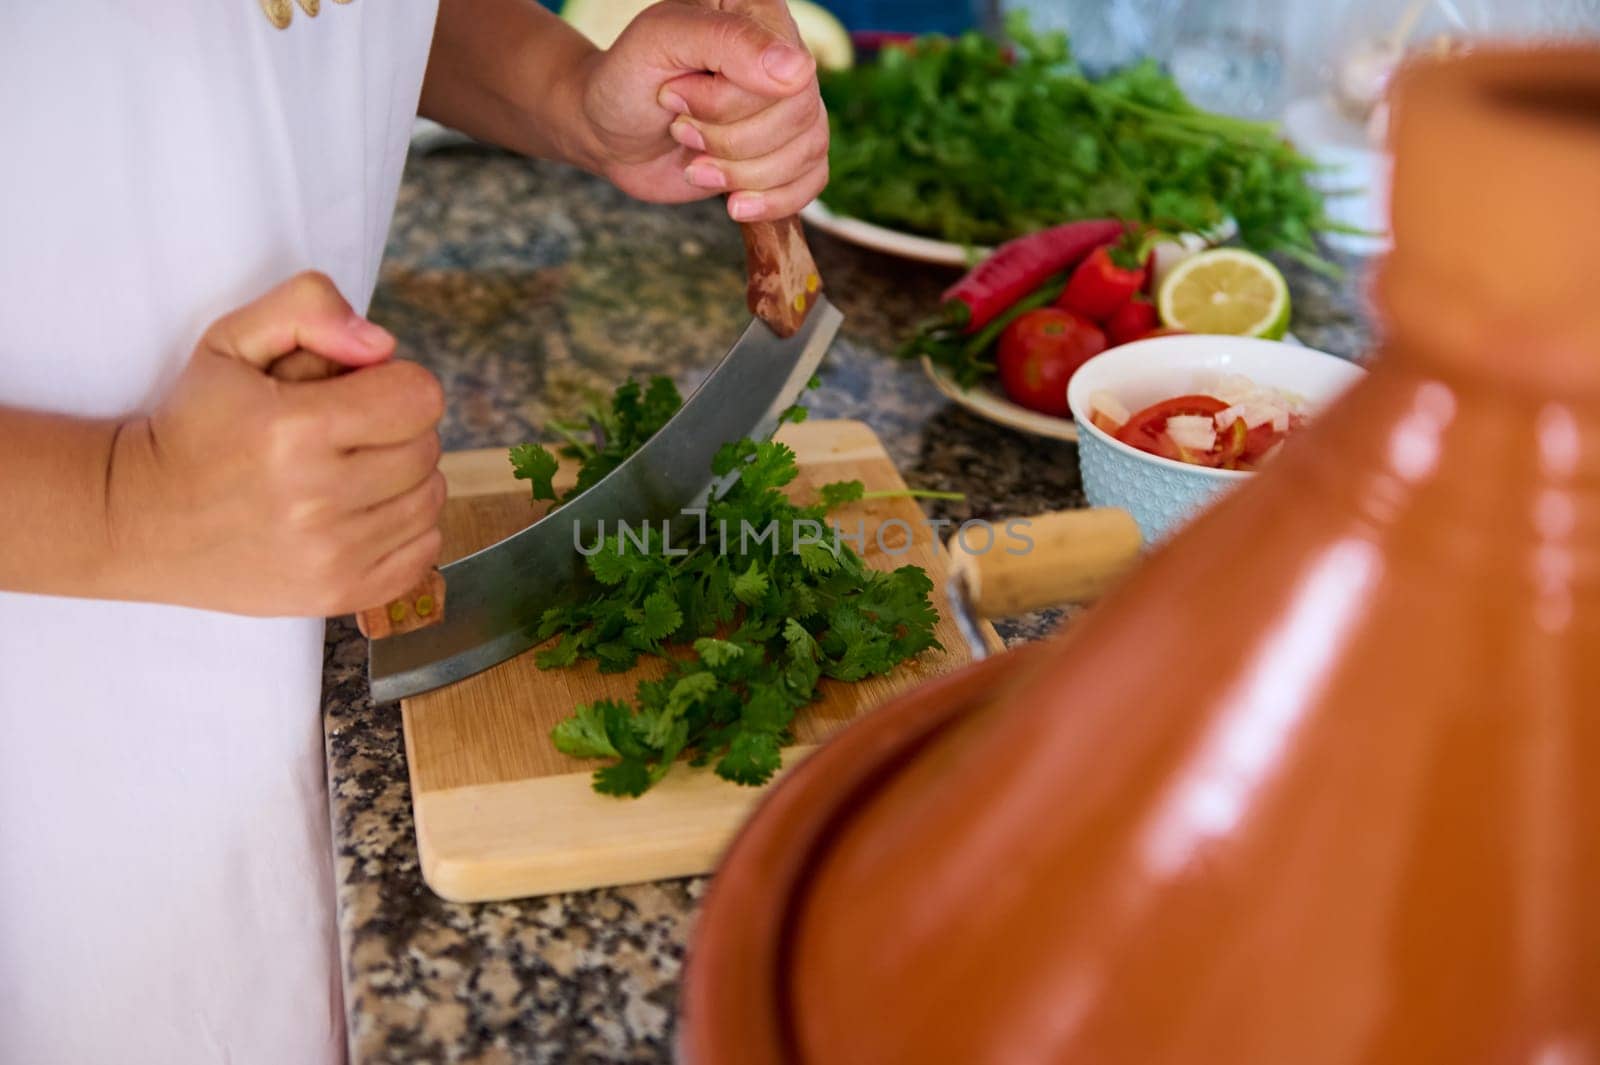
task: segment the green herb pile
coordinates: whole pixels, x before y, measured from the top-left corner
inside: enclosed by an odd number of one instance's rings
[[[1145,221],[1171,232],[1206,232],[1233,217],[1244,243],[1262,252],[1280,252],[1323,268],[1312,235],[1330,227],[1319,194],[1306,183],[1314,165],[1290,147],[1273,125],[1213,114],[1194,107],[1157,63],[1147,60],[1093,80],[1075,66],[1065,34],[1033,34],[1021,17],[1008,21],[1009,47],[974,32],[958,38],[924,37],[908,48],[886,47],[875,61],[844,72],[823,72],[822,89],[831,116],[830,183],[822,198],[833,211],[892,227],[968,244],[995,244],[1066,220],[1109,217]]]
[[[551,424],[568,442],[563,450],[569,457],[581,460],[576,484],[559,499],[552,486],[559,463],[555,454],[539,444],[523,444],[510,449],[515,477],[531,481],[533,500],[566,501],[599,481],[638,449],[679,410],[683,401],[671,378],[657,376],[643,389],[632,379],[617,387],[609,405],[591,404],[586,427],[557,422]],[[585,441],[577,434],[587,428],[594,442]]]
[[[632,703],[608,699],[580,706],[552,731],[554,745],[571,756],[612,760],[594,774],[594,789],[605,794],[638,796],[654,785],[685,752],[694,766],[713,763],[718,776],[744,785],[762,785],[777,771],[796,710],[815,699],[821,677],[852,681],[885,673],[924,650],[937,647],[931,579],[916,565],[885,572],[874,570],[830,532],[793,552],[790,546],[828,528],[827,513],[837,506],[883,493],[865,493],[859,480],[824,485],[816,505],[796,506],[783,491],[798,475],[794,452],[782,443],[741,440],[721,447],[711,472],[732,478],[727,492],[707,506],[706,535],[691,545],[675,539],[669,556],[658,525],[648,533],[644,551],[612,534],[586,561],[598,589],[582,601],[549,609],[538,626],[539,639],[560,638],[536,656],[541,669],[559,668],[590,658],[605,672],[627,671],[643,656],[658,656],[671,663],[664,678],[639,682]],[[618,389],[610,409],[591,416],[599,437],[593,446],[574,438],[567,453],[582,460],[578,484],[585,487],[622,460],[678,407],[678,395],[669,380],[657,377],[644,391],[631,382]],[[556,456],[540,445],[521,445],[511,452],[517,477],[532,481],[534,499],[552,499]],[[778,542],[740,539],[741,522],[760,532],[775,524]],[[805,413],[797,406],[785,416],[797,422]]]

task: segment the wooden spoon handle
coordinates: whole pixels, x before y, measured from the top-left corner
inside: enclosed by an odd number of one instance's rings
[[[445,603],[445,581],[436,567],[401,597],[384,605],[358,611],[355,616],[359,630],[370,639],[379,639],[431,626],[443,620]],[[269,375],[281,381],[300,382],[326,379],[344,373],[349,368],[304,350],[277,358],[267,369]]]
[[[763,321],[780,337],[791,337],[804,322],[822,289],[822,282],[798,218],[793,216],[769,222],[741,223],[741,229],[746,251],[748,284],[747,303],[752,313]]]
[[[1141,532],[1129,513],[1115,507],[1064,511],[1034,517],[1012,528],[1033,542],[1026,549],[1013,538],[996,538],[981,552],[964,547],[959,536],[952,537],[947,545],[952,558],[951,578],[963,582],[966,599],[975,613],[984,619],[1011,616],[1055,605],[1087,601],[1100,595],[1135,563],[1142,546]]]

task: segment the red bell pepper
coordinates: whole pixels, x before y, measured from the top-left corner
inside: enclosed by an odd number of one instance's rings
[[[1104,323],[1142,288],[1146,274],[1141,258],[1133,260],[1134,266],[1124,265],[1129,261],[1107,245],[1094,250],[1074,271],[1057,306]]]

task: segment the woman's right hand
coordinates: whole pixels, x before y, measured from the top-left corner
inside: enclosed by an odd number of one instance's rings
[[[114,445],[106,500],[112,545],[132,584],[130,597],[261,616],[345,614],[395,599],[422,577],[437,559],[441,541],[437,524],[445,493],[436,428],[444,406],[438,380],[417,364],[394,360],[395,338],[355,313],[326,276],[305,272],[209,326],[167,401],[152,416],[123,424]],[[357,370],[326,380],[292,383],[275,380],[266,371],[279,357],[303,350]]]

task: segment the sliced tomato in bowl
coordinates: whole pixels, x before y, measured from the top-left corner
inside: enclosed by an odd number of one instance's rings
[[[1198,416],[1213,417],[1227,408],[1227,404],[1212,396],[1194,394],[1175,397],[1146,407],[1134,414],[1115,434],[1118,440],[1128,445],[1176,459],[1178,454],[1166,454],[1167,451],[1176,451],[1177,446],[1166,432],[1167,423],[1170,418],[1182,416]],[[1158,443],[1164,439],[1165,445]]]

